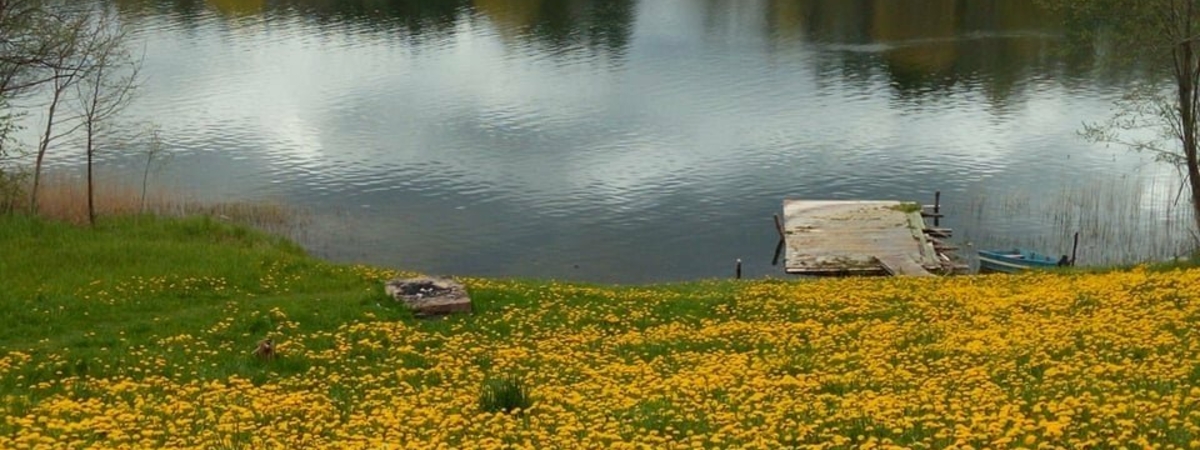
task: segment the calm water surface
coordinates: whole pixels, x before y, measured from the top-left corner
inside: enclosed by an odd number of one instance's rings
[[[777,237],[770,222],[785,198],[931,200],[940,189],[950,225],[979,247],[1032,241],[1049,252],[1065,251],[1062,206],[1075,207],[1105,185],[1139,192],[1129,207],[1136,226],[1154,228],[1162,199],[1175,191],[1173,172],[1126,151],[1087,143],[1076,135],[1082,121],[1105,119],[1122,74],[1101,73],[1092,58],[1063,51],[1054,19],[1025,1],[885,0],[438,0],[113,0],[145,51],[146,86],[128,118],[158,123],[174,159],[156,181],[220,200],[279,200],[311,210],[315,221],[305,242],[319,256],[437,273],[638,282],[731,276],[735,258],[742,258],[751,277],[782,273],[770,264]],[[1137,244],[1116,252],[1086,238],[1081,260],[1106,261],[1140,257]],[[108,159],[111,170],[140,170],[133,157]]]

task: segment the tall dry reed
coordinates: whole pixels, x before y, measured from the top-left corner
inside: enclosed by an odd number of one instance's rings
[[[277,202],[206,202],[170,189],[154,189],[143,192],[139,184],[112,178],[102,178],[97,182],[95,196],[96,213],[101,216],[146,214],[170,217],[202,215],[253,227],[276,234],[292,237],[297,237],[308,223],[308,215],[300,209]],[[88,222],[86,181],[81,177],[67,174],[53,173],[43,176],[39,189],[37,212],[41,217],[81,224]],[[18,210],[28,209],[28,199],[17,206]]]
[[[961,223],[964,239],[979,246],[1000,248],[1023,247],[1051,254],[1070,254],[1074,232],[1081,233],[1077,259],[1084,265],[1118,265],[1169,259],[1190,254],[1197,250],[1197,236],[1186,191],[1181,196],[1177,183],[1162,179],[1144,180],[1135,178],[1084,183],[1048,191],[1014,192],[1001,196],[975,195],[971,197]]]

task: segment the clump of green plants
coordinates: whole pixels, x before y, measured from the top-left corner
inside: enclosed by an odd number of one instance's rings
[[[890,209],[901,212],[905,213],[922,212],[922,207],[918,203],[912,202],[904,202],[899,204],[888,207]]]
[[[494,413],[498,412],[511,413],[528,410],[532,403],[529,390],[519,379],[511,377],[491,379],[484,382],[480,397],[480,406],[483,411]]]

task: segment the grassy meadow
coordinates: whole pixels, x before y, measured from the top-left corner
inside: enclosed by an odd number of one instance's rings
[[[1200,430],[1200,269],[1142,268],[1114,272],[873,279],[714,281],[624,287],[521,280],[463,279],[475,301],[475,314],[420,321],[384,296],[381,282],[398,274],[392,270],[318,262],[287,241],[210,218],[165,219],[146,216],[106,217],[95,229],[21,216],[0,216],[0,448],[986,448],[1199,448]],[[278,358],[260,361],[250,354],[264,337],[278,343]]]

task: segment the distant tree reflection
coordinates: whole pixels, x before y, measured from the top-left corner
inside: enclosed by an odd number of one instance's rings
[[[1065,82],[1106,78],[1097,68],[1114,66],[1095,59],[1096,55],[1067,54],[1058,20],[1037,6],[1037,0],[702,0],[671,4],[678,14],[703,16],[702,28],[707,44],[734,37],[763,42],[768,53],[786,58],[788,53],[801,52],[818,76],[867,85],[885,77],[897,100],[918,102],[939,98],[946,91],[966,86],[981,90],[992,105],[1004,109],[1031,79],[1048,74]],[[369,32],[386,39],[402,39],[416,44],[443,41],[461,31],[461,26],[492,31],[504,45],[542,53],[553,58],[568,58],[580,51],[622,61],[632,44],[638,7],[652,0],[401,0],[110,0],[126,15],[144,16],[170,10],[172,19],[187,24],[208,13],[235,20],[261,15],[291,18],[351,33]]]
[[[1022,82],[1037,73],[1060,73],[1070,78],[1091,70],[1090,66],[1059,52],[1062,31],[1055,20],[1033,0],[768,0],[765,10],[767,34],[775,48],[785,48],[800,40],[821,50],[819,73],[839,73],[851,80],[865,80],[879,74],[886,75],[898,98],[918,101],[923,98],[932,98],[963,83],[981,87],[990,101],[1003,106]]]
[[[630,42],[635,13],[635,0],[475,0],[473,4],[476,12],[490,23],[504,40],[510,43],[543,45],[555,50],[565,50],[578,47],[607,52],[618,57],[625,53]]]
[[[630,44],[636,0],[268,0],[110,0],[126,15],[143,16],[170,10],[172,19],[186,23],[207,11],[232,19],[261,15],[297,17],[323,24],[338,23],[350,24],[357,32],[365,29],[380,32],[395,32],[419,42],[454,32],[462,21],[476,20],[494,27],[502,38],[511,44],[544,46],[556,51],[574,48],[581,48],[609,53],[613,56],[622,56]]]

